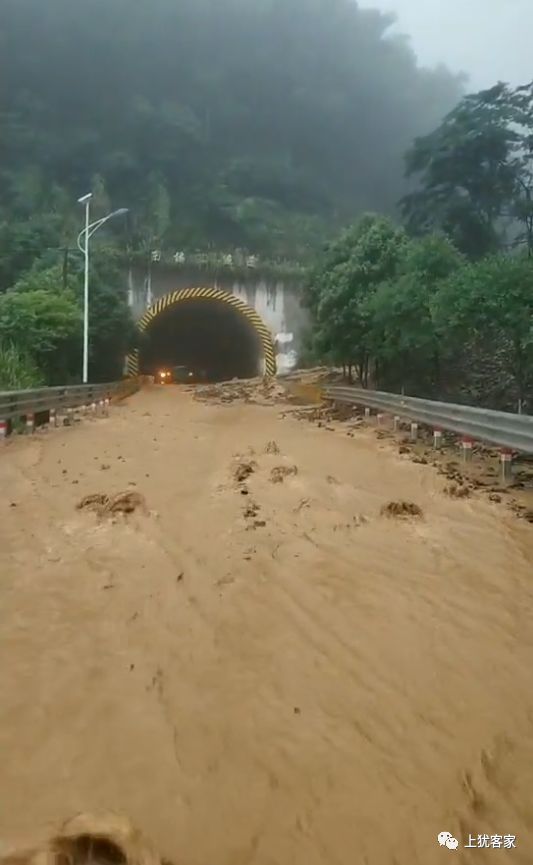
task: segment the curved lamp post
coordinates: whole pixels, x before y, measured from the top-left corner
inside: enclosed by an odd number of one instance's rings
[[[85,214],[86,216],[85,227],[79,234],[77,242],[79,250],[84,255],[85,261],[84,288],[84,320],[83,343],[83,357],[82,380],[83,384],[88,384],[89,326],[89,242],[94,233],[112,218],[126,214],[129,210],[125,207],[112,212],[105,217],[90,224],[90,205],[93,194],[89,193],[78,200],[80,204],[85,205]]]

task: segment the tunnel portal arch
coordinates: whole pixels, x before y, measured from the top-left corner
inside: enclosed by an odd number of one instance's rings
[[[137,323],[138,330],[141,334],[147,332],[154,321],[167,310],[187,301],[196,301],[215,302],[227,304],[245,318],[256,333],[262,351],[265,375],[272,377],[276,375],[276,358],[273,340],[269,329],[255,309],[236,296],[220,289],[204,287],[177,290],[169,293],[160,298],[150,307],[146,311]],[[127,356],[127,374],[133,378],[140,374],[140,350],[136,349]]]

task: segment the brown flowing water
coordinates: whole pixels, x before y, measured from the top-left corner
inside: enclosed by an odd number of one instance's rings
[[[442,862],[531,863],[533,854],[533,528],[480,497],[456,501],[443,494],[445,483],[431,468],[406,461],[370,431],[360,430],[351,439],[280,416],[279,406],[203,404],[175,388],[145,390],[104,419],[10,443],[0,452],[1,694],[0,741],[0,837],[4,846],[30,844],[75,812],[110,808],[131,818],[172,862],[199,865],[429,865]],[[98,493],[111,497],[125,490],[136,492],[148,507],[127,516],[76,509],[83,497]],[[467,849],[468,838],[479,834],[516,836],[514,849]],[[382,507],[401,500],[418,505],[422,516],[386,516]],[[450,831],[460,842],[452,852],[436,843],[439,831]]]

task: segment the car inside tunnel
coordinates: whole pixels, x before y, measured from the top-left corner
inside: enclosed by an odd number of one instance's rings
[[[191,380],[213,382],[251,378],[262,372],[263,351],[260,337],[255,327],[242,311],[218,299],[206,298],[183,300],[161,312],[149,324],[143,336],[140,352],[140,369],[144,375],[156,375],[163,369],[170,370],[177,367],[185,367],[191,376]]]

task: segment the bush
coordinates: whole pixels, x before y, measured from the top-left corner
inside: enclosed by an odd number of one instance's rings
[[[72,368],[76,358],[80,357],[81,325],[81,312],[72,291],[52,291],[45,288],[34,288],[19,291],[16,287],[0,296],[0,341],[12,342],[42,370],[48,385],[61,384],[66,383],[69,372]]]
[[[33,361],[15,346],[11,344],[0,345],[0,390],[16,390],[27,389],[38,387],[43,384],[43,376]]]

